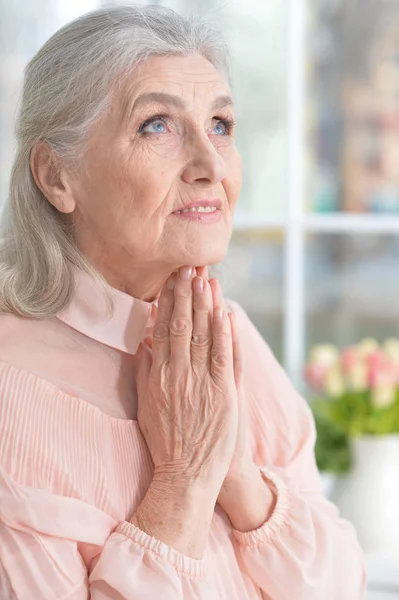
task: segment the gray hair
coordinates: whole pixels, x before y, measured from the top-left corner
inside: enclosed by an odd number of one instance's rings
[[[35,144],[42,141],[66,164],[79,166],[84,156],[85,146],[92,127],[108,108],[112,89],[127,83],[129,72],[138,64],[151,56],[200,54],[212,63],[226,79],[230,81],[227,46],[220,32],[204,20],[196,17],[184,18],[168,8],[156,6],[120,6],[102,9],[86,14],[63,27],[48,40],[26,67],[20,108],[16,125],[17,149],[11,174],[9,196],[5,204],[0,224],[0,311],[38,318],[50,318],[66,307],[73,293],[72,264],[92,275],[107,291],[106,282],[75,245],[72,227],[44,196],[35,183],[30,167],[30,155]]]

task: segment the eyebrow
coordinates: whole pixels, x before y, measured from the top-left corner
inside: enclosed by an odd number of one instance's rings
[[[176,108],[185,109],[186,105],[184,101],[181,97],[162,92],[151,92],[140,95],[136,100],[131,107],[130,116],[138,106],[152,102],[157,102],[162,104],[175,106]],[[214,99],[211,106],[211,110],[218,110],[228,106],[235,106],[232,97],[228,95],[222,95]]]

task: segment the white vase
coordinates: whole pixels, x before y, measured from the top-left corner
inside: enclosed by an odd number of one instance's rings
[[[324,471],[320,473],[320,477],[321,481],[323,495],[328,499],[331,499],[333,496],[334,490],[338,477],[336,474]]]
[[[353,465],[350,473],[338,481],[335,487],[332,499],[338,506],[341,516],[351,521],[356,528],[360,543],[367,554],[377,554],[382,556],[399,558],[399,435],[387,436],[365,436],[351,439],[351,449]]]

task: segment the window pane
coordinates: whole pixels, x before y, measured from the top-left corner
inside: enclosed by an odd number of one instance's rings
[[[399,335],[399,238],[395,236],[355,235],[312,235],[307,238],[306,247],[306,299],[307,319],[306,323],[307,351],[315,344],[324,342],[336,344],[341,347],[355,343],[364,337],[374,337],[380,342],[386,338]]]
[[[23,77],[23,70],[26,64],[52,34],[60,27],[70,20],[100,5],[100,0],[70,0],[66,2],[59,0],[14,0],[8,2],[0,0],[0,206],[7,193],[9,176],[15,148],[14,139],[14,129],[17,105],[21,90]]]
[[[328,0],[310,0],[312,19],[309,48],[311,77],[309,99],[311,160],[310,187],[308,195],[310,210],[317,212],[346,211],[357,213],[372,212],[399,213],[399,11],[397,1],[364,0],[360,2]]]
[[[215,275],[220,279],[224,295],[240,303],[276,355],[278,359],[282,361],[283,317],[283,287],[284,233],[277,231],[258,231],[256,232],[235,232],[231,241],[228,255],[222,266],[217,268]]]

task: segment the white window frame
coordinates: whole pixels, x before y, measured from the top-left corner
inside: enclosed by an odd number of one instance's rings
[[[305,361],[306,343],[306,314],[305,291],[306,255],[305,241],[307,233],[330,234],[371,234],[386,235],[399,234],[399,216],[370,214],[362,215],[343,213],[319,214],[306,213],[304,158],[306,154],[305,128],[306,78],[305,66],[307,57],[306,38],[308,0],[290,0],[290,14],[288,27],[289,57],[287,68],[287,116],[288,138],[288,161],[287,170],[289,179],[288,194],[288,204],[285,216],[278,219],[262,219],[258,216],[242,215],[234,223],[235,230],[249,230],[253,229],[274,230],[278,229],[284,232],[284,297],[283,366],[297,387],[301,388],[303,384],[302,372]]]

